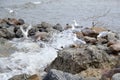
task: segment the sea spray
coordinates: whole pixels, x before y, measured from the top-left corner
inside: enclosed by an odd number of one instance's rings
[[[7,80],[11,77],[15,75],[26,73],[27,74],[31,74],[31,75],[33,74],[40,73],[44,72],[44,68],[49,64],[57,57],[57,53],[58,49],[62,46],[68,46],[73,43],[73,34],[71,30],[66,30],[68,31],[64,31],[59,33],[54,34],[52,38],[49,42],[44,42],[40,41],[38,42],[34,42],[30,39],[29,38],[27,39],[19,38],[21,39],[16,39],[16,38],[11,41],[8,41],[13,44],[13,46],[17,48],[18,50],[10,56],[5,58],[0,58],[0,68],[3,72],[0,75],[0,80]],[[46,46],[44,47],[40,48],[40,43],[44,44]]]

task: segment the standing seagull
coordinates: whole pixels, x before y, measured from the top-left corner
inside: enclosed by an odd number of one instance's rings
[[[74,34],[74,39],[72,40],[76,43],[74,44],[81,45],[85,45],[86,43],[86,42],[80,39],[78,39],[76,34]]]
[[[23,35],[24,38],[28,39],[28,32],[32,27],[31,23],[27,28],[25,31],[23,28],[23,26],[20,26],[20,30],[22,31]]]
[[[74,24],[74,26],[79,26],[79,25],[76,20],[73,20]]]

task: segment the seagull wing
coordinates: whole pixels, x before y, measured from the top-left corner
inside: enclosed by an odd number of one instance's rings
[[[20,29],[24,35],[25,34],[27,33],[23,30],[23,26],[20,26]]]
[[[30,24],[27,29],[26,32],[28,32],[32,27],[32,25]]]

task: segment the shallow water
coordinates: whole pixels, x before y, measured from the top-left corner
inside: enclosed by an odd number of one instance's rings
[[[46,68],[46,66],[50,64],[57,56],[57,52],[60,48],[61,50],[61,46],[65,46],[64,47],[69,45],[73,43],[73,35],[72,37],[73,33],[72,32],[68,30],[69,31],[60,32],[62,33],[57,33],[53,35],[52,39],[50,39],[50,41],[46,43],[46,42],[40,42],[42,41],[37,42],[33,42],[30,38],[27,40],[23,40],[22,38],[18,39],[14,39],[11,41],[8,42],[12,44],[12,46],[17,48],[17,51],[16,51],[8,57],[4,57],[2,58],[1,56],[0,61],[0,80],[7,80],[13,76],[16,75],[24,73],[32,75],[33,74],[38,74],[38,73],[42,75],[44,72],[44,68]],[[42,43],[45,46],[41,47],[40,48],[40,44]],[[66,41],[67,39],[67,43]]]
[[[23,18],[28,23],[38,23],[42,21],[46,21],[54,24],[56,23],[60,23],[63,25],[65,25],[67,23],[72,23],[72,20],[75,19],[79,22],[80,25],[87,26],[91,26],[91,22],[94,21],[96,22],[98,26],[104,26],[115,31],[120,32],[118,29],[119,29],[120,25],[120,0],[18,0],[0,0],[0,16],[1,18],[10,17]],[[5,8],[10,8],[16,10],[16,13],[14,14],[9,14],[7,10],[3,9]],[[39,1],[42,3],[36,5],[32,4],[33,1]]]

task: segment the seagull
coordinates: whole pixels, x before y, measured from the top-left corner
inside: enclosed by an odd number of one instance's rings
[[[76,20],[73,20],[74,24],[74,26],[79,26],[79,25]]]
[[[8,13],[14,13],[15,11],[9,8],[4,8],[10,12]]]
[[[21,32],[22,30],[23,36],[24,38],[28,39],[28,32],[32,27],[31,23],[27,28],[25,32],[25,30],[23,30],[23,26],[20,27]]]
[[[102,33],[101,31],[97,37],[98,38],[104,37],[108,35],[110,32],[108,31],[103,31]]]
[[[33,2],[31,3],[38,5],[36,4],[41,4],[41,2],[39,1],[35,1],[37,2]]]
[[[73,41],[77,44],[83,45],[81,44],[85,45],[86,43],[86,42],[80,39],[78,39],[76,34],[74,34],[74,38]]]

